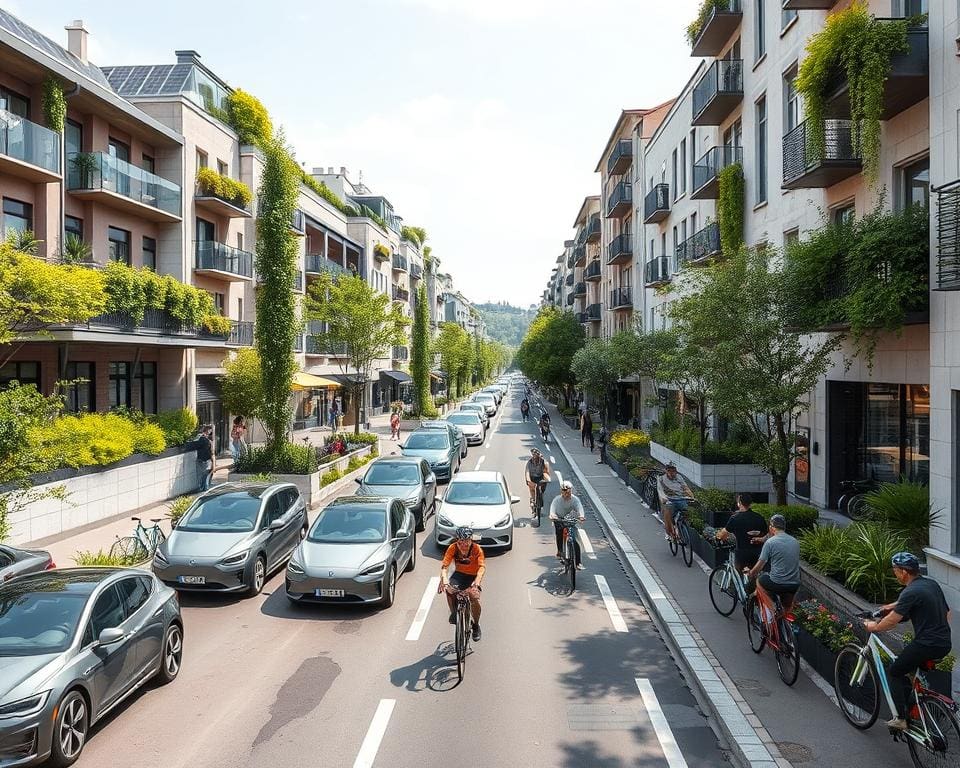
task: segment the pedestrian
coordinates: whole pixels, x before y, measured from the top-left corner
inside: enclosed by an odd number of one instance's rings
[[[247,447],[244,438],[247,430],[242,416],[236,416],[231,429],[231,454],[235,464],[246,451]]]
[[[591,416],[588,410],[586,410],[582,413],[581,420],[581,437],[582,445],[585,446],[589,441],[591,453],[593,452],[594,448],[593,424]]]
[[[607,430],[604,424],[601,424],[597,439],[600,457],[596,464],[605,464],[606,458],[606,449],[608,438]]]
[[[399,412],[395,409],[391,414],[390,420],[391,434],[391,439],[400,440],[400,423],[401,421]]]
[[[587,412],[587,405],[584,398],[581,394],[578,406],[578,410],[581,416]]]
[[[212,425],[206,424],[202,427],[196,443],[196,458],[200,491],[209,490],[213,473],[215,469],[215,463]]]
[[[339,413],[338,406],[335,399],[329,411],[328,420],[331,431],[335,431],[337,427],[338,421],[338,417]]]

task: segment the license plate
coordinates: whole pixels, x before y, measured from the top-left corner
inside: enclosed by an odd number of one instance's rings
[[[178,579],[179,583],[184,584],[201,585],[205,584],[205,576],[179,576]]]
[[[315,590],[315,597],[344,597],[344,590],[340,589],[321,589],[319,588]]]

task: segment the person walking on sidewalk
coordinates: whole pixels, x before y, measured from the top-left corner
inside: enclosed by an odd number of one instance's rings
[[[601,423],[599,432],[597,436],[597,440],[599,451],[599,460],[595,463],[600,464],[605,464],[606,460],[606,448],[608,440],[608,433],[605,425]]]
[[[196,458],[200,491],[209,490],[213,473],[215,469],[215,463],[212,425],[206,424],[202,427],[196,443]]]
[[[244,438],[247,430],[242,416],[236,416],[231,429],[231,450],[234,463],[236,463],[245,452],[247,447]]]
[[[391,434],[391,439],[400,440],[400,426],[401,420],[400,415],[395,409],[391,414],[390,420]]]
[[[593,424],[592,419],[588,410],[584,410],[582,413],[580,422],[581,432],[581,437],[582,445],[585,446],[589,441],[591,453],[593,452],[594,448]]]
[[[339,408],[335,399],[329,411],[328,420],[331,431],[336,431],[338,426]]]

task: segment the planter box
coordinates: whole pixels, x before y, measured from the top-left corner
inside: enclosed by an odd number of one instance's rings
[[[813,669],[831,685],[834,681],[834,669],[837,655],[818,639],[802,628],[797,628],[797,635],[798,648],[801,656]]]
[[[693,551],[703,559],[706,564],[712,569],[723,563],[727,554],[723,551],[719,551],[698,533],[694,529],[687,527],[690,534],[690,540]]]
[[[562,418],[569,427],[575,431],[579,431],[579,422],[577,417],[564,415]]]
[[[631,488],[640,496],[642,497],[642,493],[643,489],[644,481],[637,477],[632,474],[628,474],[627,484]]]
[[[625,484],[628,483],[630,475],[628,470],[625,465],[622,464],[612,456],[608,450],[606,458],[606,461],[609,467],[615,471],[616,473]]]
[[[701,488],[715,487],[734,492],[749,492],[759,494],[769,494],[773,492],[769,475],[759,466],[751,464],[700,464],[657,443],[650,442],[650,456],[664,464],[672,462],[677,466],[679,472],[691,483]]]

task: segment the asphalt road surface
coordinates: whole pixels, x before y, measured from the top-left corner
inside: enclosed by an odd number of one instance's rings
[[[544,448],[532,422],[522,424],[515,389],[506,398],[485,445],[471,448],[463,469],[500,470],[521,502],[515,506],[515,546],[510,553],[488,553],[483,595],[482,640],[472,646],[463,682],[458,685],[445,601],[436,592],[440,554],[433,541],[433,520],[418,537],[418,566],[399,580],[395,605],[387,611],[348,607],[294,607],[284,598],[282,573],[274,576],[257,599],[184,595],[185,646],[182,672],[174,685],[144,689],[94,730],[77,767],[190,768],[377,766],[429,768],[453,765],[618,768],[645,766],[669,768],[722,765],[727,759],[587,506],[585,561],[573,595],[559,572],[551,524],[532,527],[522,468],[533,444]],[[556,475],[572,477],[561,453],[545,450],[556,476],[547,492],[547,503],[557,492]]]

